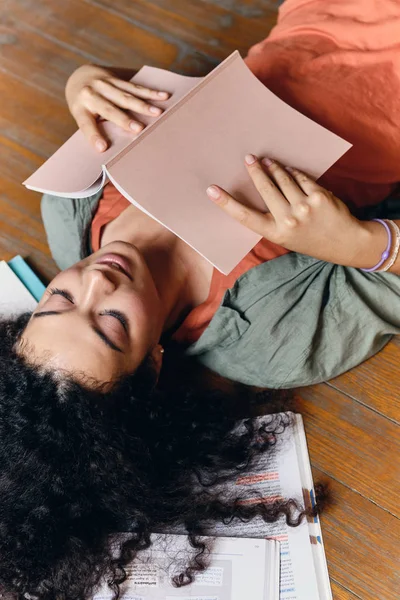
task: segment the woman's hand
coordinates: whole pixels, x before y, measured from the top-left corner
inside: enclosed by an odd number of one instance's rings
[[[103,118],[116,124],[128,131],[139,133],[145,126],[130,116],[129,111],[156,117],[163,112],[161,108],[152,105],[149,100],[163,101],[169,98],[169,94],[166,92],[149,89],[115,77],[111,70],[93,65],[83,65],[72,74],[66,84],[66,98],[69,109],[77,124],[91,145],[99,151],[104,151],[107,147],[107,141],[101,133],[96,122],[96,118]]]
[[[387,242],[387,237],[384,229],[379,223],[358,221],[350,212],[346,205],[331,193],[320,186],[311,178],[298,170],[289,168],[285,169],[276,162],[266,158],[260,162],[252,155],[247,155],[246,160],[248,171],[269,212],[263,213],[245,206],[237,201],[220,187],[213,185],[206,190],[208,194],[222,209],[244,225],[271,241],[291,250],[333,263],[362,268],[370,268],[378,262]]]

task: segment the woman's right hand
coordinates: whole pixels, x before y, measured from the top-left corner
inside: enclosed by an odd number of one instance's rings
[[[148,101],[155,100],[159,102],[168,99],[170,95],[166,92],[149,89],[115,77],[111,70],[93,65],[83,65],[73,72],[67,81],[65,93],[69,109],[77,124],[90,144],[98,151],[103,152],[109,147],[107,141],[98,128],[97,119],[101,118],[110,121],[131,132],[140,133],[145,125],[130,116],[129,111],[155,117],[159,116],[163,111],[161,108],[154,106]]]

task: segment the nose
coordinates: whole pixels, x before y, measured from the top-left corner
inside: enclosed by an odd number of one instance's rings
[[[90,269],[84,272],[82,276],[83,280],[83,291],[80,303],[81,308],[90,308],[94,304],[112,294],[117,287],[117,284],[107,271],[99,267]]]

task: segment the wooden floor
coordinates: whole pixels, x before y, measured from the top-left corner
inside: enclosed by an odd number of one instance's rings
[[[8,259],[18,253],[22,254],[45,281],[57,272],[49,254],[40,216],[39,195],[24,189],[20,183],[43,162],[76,128],[66,108],[63,91],[67,76],[81,64],[88,62],[137,68],[146,63],[194,75],[204,74],[237,47],[244,56],[250,46],[266,36],[276,20],[278,1],[266,0],[1,0],[0,53],[0,259]],[[304,416],[315,478],[330,482],[334,502],[323,518],[323,532],[335,600],[394,600],[400,598],[400,472],[399,403],[397,389],[399,382],[400,342],[394,341],[376,357],[356,369],[326,384],[304,389],[299,394],[299,406]]]

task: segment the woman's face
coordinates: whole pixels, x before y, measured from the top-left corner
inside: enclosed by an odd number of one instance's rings
[[[58,370],[95,379],[100,382],[113,381],[122,375],[134,372],[148,353],[154,349],[162,333],[163,321],[161,301],[151,274],[140,252],[133,245],[123,242],[113,242],[70,268],[58,274],[52,281],[31,318],[23,334],[21,348],[30,361]]]

